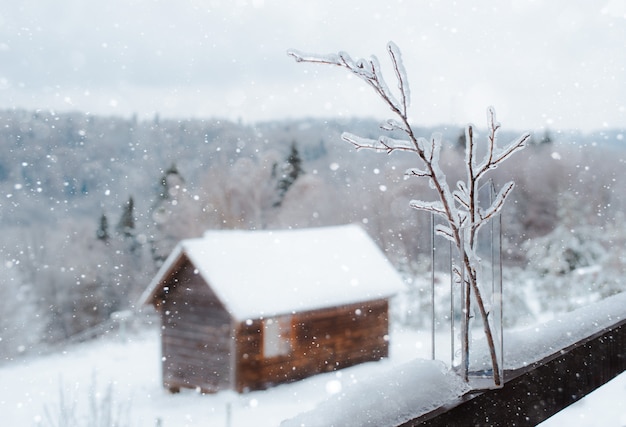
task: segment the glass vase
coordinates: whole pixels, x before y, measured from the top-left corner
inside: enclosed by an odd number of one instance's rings
[[[456,244],[436,233],[436,226],[443,221],[433,214],[431,221],[432,258],[431,262],[432,348],[432,358],[450,362],[450,366],[474,389],[484,389],[499,388],[503,386],[502,293],[501,235],[501,215],[495,215],[473,235],[466,229],[459,229],[460,243]],[[489,206],[496,195],[492,182],[480,188],[480,205]]]

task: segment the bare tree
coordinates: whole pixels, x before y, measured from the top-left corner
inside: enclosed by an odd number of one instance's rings
[[[346,132],[341,137],[359,149],[366,149],[389,154],[396,151],[407,152],[418,155],[423,164],[421,168],[413,168],[406,171],[406,176],[426,178],[439,198],[435,201],[412,200],[409,205],[415,209],[430,212],[444,219],[444,224],[436,226],[436,232],[453,243],[461,255],[462,264],[461,271],[455,271],[458,281],[468,289],[464,312],[466,326],[470,316],[469,297],[473,294],[482,322],[489,349],[494,375],[494,381],[497,386],[501,385],[495,343],[477,274],[480,262],[477,252],[477,234],[479,229],[499,213],[514,185],[512,181],[504,184],[489,206],[481,207],[478,202],[478,190],[485,175],[513,154],[523,148],[531,136],[527,132],[501,149],[498,145],[496,136],[501,125],[496,121],[495,110],[490,107],[487,112],[489,131],[485,156],[479,162],[473,127],[469,125],[466,129],[465,163],[466,180],[456,182],[456,189],[452,190],[439,163],[442,144],[441,134],[435,133],[428,139],[416,135],[409,119],[410,89],[400,50],[394,43],[390,42],[386,47],[396,76],[400,99],[396,98],[383,77],[378,59],[374,55],[369,59],[354,60],[345,52],[327,55],[308,54],[293,50],[287,52],[298,62],[305,62],[335,65],[347,69],[369,85],[392,111],[395,117],[386,121],[380,128],[385,132],[402,134],[404,138],[398,139],[385,134],[376,139],[363,138]],[[466,350],[469,340],[469,329],[465,326],[463,332],[463,340]]]

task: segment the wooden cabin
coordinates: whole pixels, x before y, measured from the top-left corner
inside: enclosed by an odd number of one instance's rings
[[[206,393],[229,389],[241,392],[260,389],[365,362],[378,360],[388,355],[389,298],[402,288],[402,280],[383,254],[362,228],[356,225],[323,228],[271,231],[209,231],[201,238],[181,241],[163,265],[141,298],[142,304],[152,304],[160,314],[161,324],[163,386],[174,393],[181,388],[196,388]]]

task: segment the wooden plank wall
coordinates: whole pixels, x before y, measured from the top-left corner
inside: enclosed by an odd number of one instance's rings
[[[240,392],[267,388],[272,385],[296,380],[318,373],[331,371],[369,361],[375,361],[388,356],[388,301],[384,299],[340,307],[292,314],[291,353],[267,358],[263,354],[263,320],[259,319],[233,324],[233,320],[222,304],[187,259],[183,258],[180,263],[173,268],[167,284],[167,292],[157,297],[156,305],[162,319],[162,366],[164,387],[174,392],[182,388],[198,388],[204,392],[213,392],[232,388]]]
[[[190,262],[185,262],[169,285],[169,292],[161,309],[162,324],[163,386],[175,392],[181,387],[198,388],[204,392],[214,392],[221,389],[230,388],[231,372],[231,339],[232,329],[230,316],[201,277],[193,272]]]
[[[236,351],[238,364],[236,378],[236,389],[240,391],[262,389],[272,385],[296,380],[318,373],[332,371],[364,362],[378,360],[388,356],[388,300],[379,300],[371,302],[294,314],[292,318],[292,352],[288,355],[263,358],[262,335],[263,322],[259,319],[248,324],[244,322],[237,327]]]

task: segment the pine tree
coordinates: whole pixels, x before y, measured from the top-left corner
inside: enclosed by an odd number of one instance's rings
[[[544,144],[551,144],[553,141],[553,139],[548,129],[547,128],[544,132],[544,134],[539,142],[539,144],[543,145]]]
[[[172,198],[180,187],[182,187],[184,180],[182,177],[175,164],[173,163],[163,174],[160,181],[160,188],[158,192],[159,200],[155,203],[159,204],[163,200],[167,200]]]
[[[302,160],[294,140],[291,145],[290,152],[283,165],[280,171],[280,177],[277,177],[277,165],[275,164],[272,171],[272,176],[278,178],[276,186],[278,197],[273,206],[278,207],[282,205],[285,195],[289,189],[294,183],[304,172],[302,165]]]
[[[467,141],[465,129],[461,129],[457,138],[456,144],[456,148],[457,148],[463,152],[465,152]]]
[[[116,228],[117,233],[125,237],[133,237],[135,233],[134,208],[134,200],[131,195],[123,209],[122,214]]]
[[[99,227],[97,231],[96,230],[96,235],[97,239],[106,242],[109,240],[110,236],[108,230],[108,220],[104,212],[101,216],[100,218]]]

